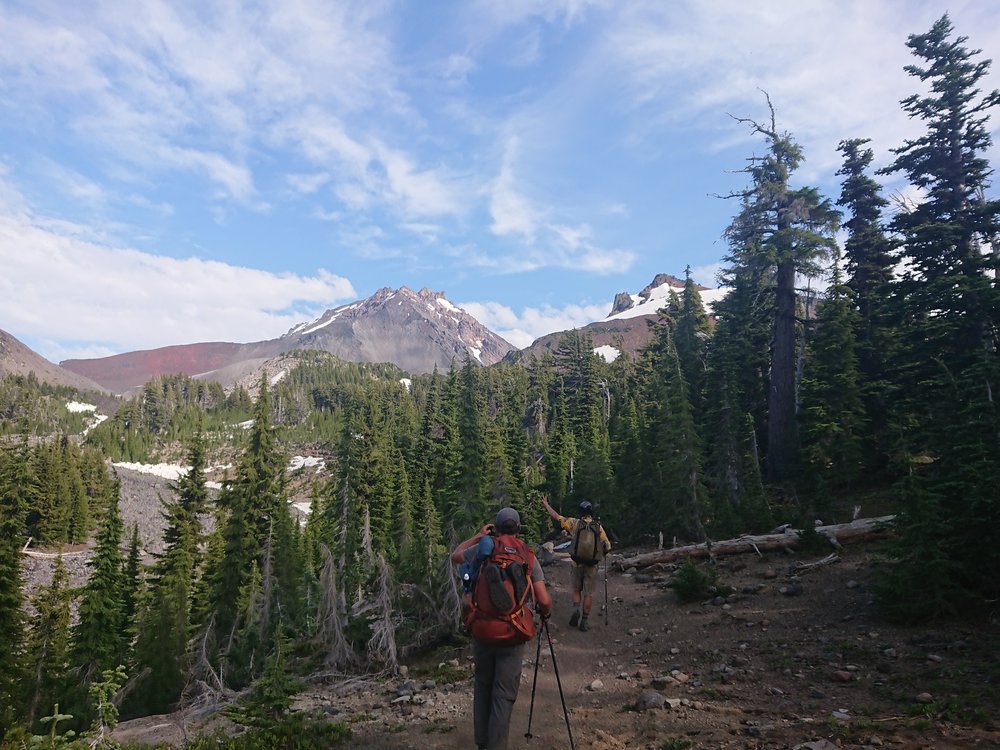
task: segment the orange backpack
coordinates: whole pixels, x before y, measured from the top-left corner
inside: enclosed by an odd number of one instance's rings
[[[530,574],[534,566],[534,554],[529,546],[514,535],[504,534],[496,537],[492,554],[482,564],[475,582],[463,603],[463,621],[469,634],[481,642],[489,645],[506,646],[527,642],[536,636],[536,627],[533,616],[534,596]]]

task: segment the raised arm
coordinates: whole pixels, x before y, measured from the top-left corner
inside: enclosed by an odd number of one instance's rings
[[[471,547],[478,544],[483,537],[492,534],[494,529],[493,524],[487,524],[481,530],[471,537],[459,544],[451,554],[450,559],[452,563],[461,565],[464,561],[464,553]]]
[[[552,507],[548,502],[546,495],[541,495],[541,501],[549,514],[552,518],[558,522],[561,522],[561,517]]]

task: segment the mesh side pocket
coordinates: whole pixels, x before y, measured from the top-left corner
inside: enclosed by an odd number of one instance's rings
[[[513,563],[507,567],[507,574],[513,585],[515,602],[521,602],[528,585],[527,578],[525,572],[524,565]]]
[[[515,603],[511,596],[510,592],[504,583],[503,576],[503,572],[497,565],[491,564],[485,567],[486,583],[489,596],[491,602],[496,609],[502,612],[508,612],[512,610]]]

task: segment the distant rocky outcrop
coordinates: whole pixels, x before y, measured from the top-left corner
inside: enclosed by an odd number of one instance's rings
[[[297,349],[308,349],[328,351],[344,360],[356,362],[390,362],[410,373],[425,373],[437,368],[446,370],[453,360],[461,364],[468,357],[477,364],[489,365],[501,360],[514,347],[447,299],[444,293],[423,288],[417,293],[405,286],[398,289],[383,288],[368,298],[329,310],[315,320],[296,326],[279,338],[245,344],[218,342],[170,346],[152,350],[133,352],[97,359],[64,361],[62,367],[86,376],[119,393],[142,385],[156,375],[180,373],[215,380],[227,386],[247,376],[267,360]]]
[[[634,354],[652,340],[652,325],[658,318],[657,311],[666,306],[671,292],[682,293],[686,281],[670,274],[660,273],[637,294],[622,291],[615,295],[609,315],[605,320],[593,322],[577,329],[591,337],[595,350],[600,349],[603,356],[616,356],[623,352]],[[566,331],[550,333],[536,340],[528,347],[507,357],[508,361],[521,361],[554,350]],[[723,294],[725,290],[718,290],[695,284],[707,308]]]

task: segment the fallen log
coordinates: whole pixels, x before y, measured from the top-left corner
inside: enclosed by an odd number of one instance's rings
[[[658,563],[664,563],[690,557],[699,558],[754,552],[760,555],[762,551],[789,550],[796,548],[800,541],[799,530],[787,528],[782,533],[759,535],[745,535],[737,538],[715,542],[707,542],[645,553],[630,557],[617,556],[608,563],[616,569],[642,568]],[[859,519],[847,523],[816,526],[816,532],[826,537],[834,548],[838,548],[844,544],[876,538],[885,535],[894,516],[889,515],[875,518]]]

